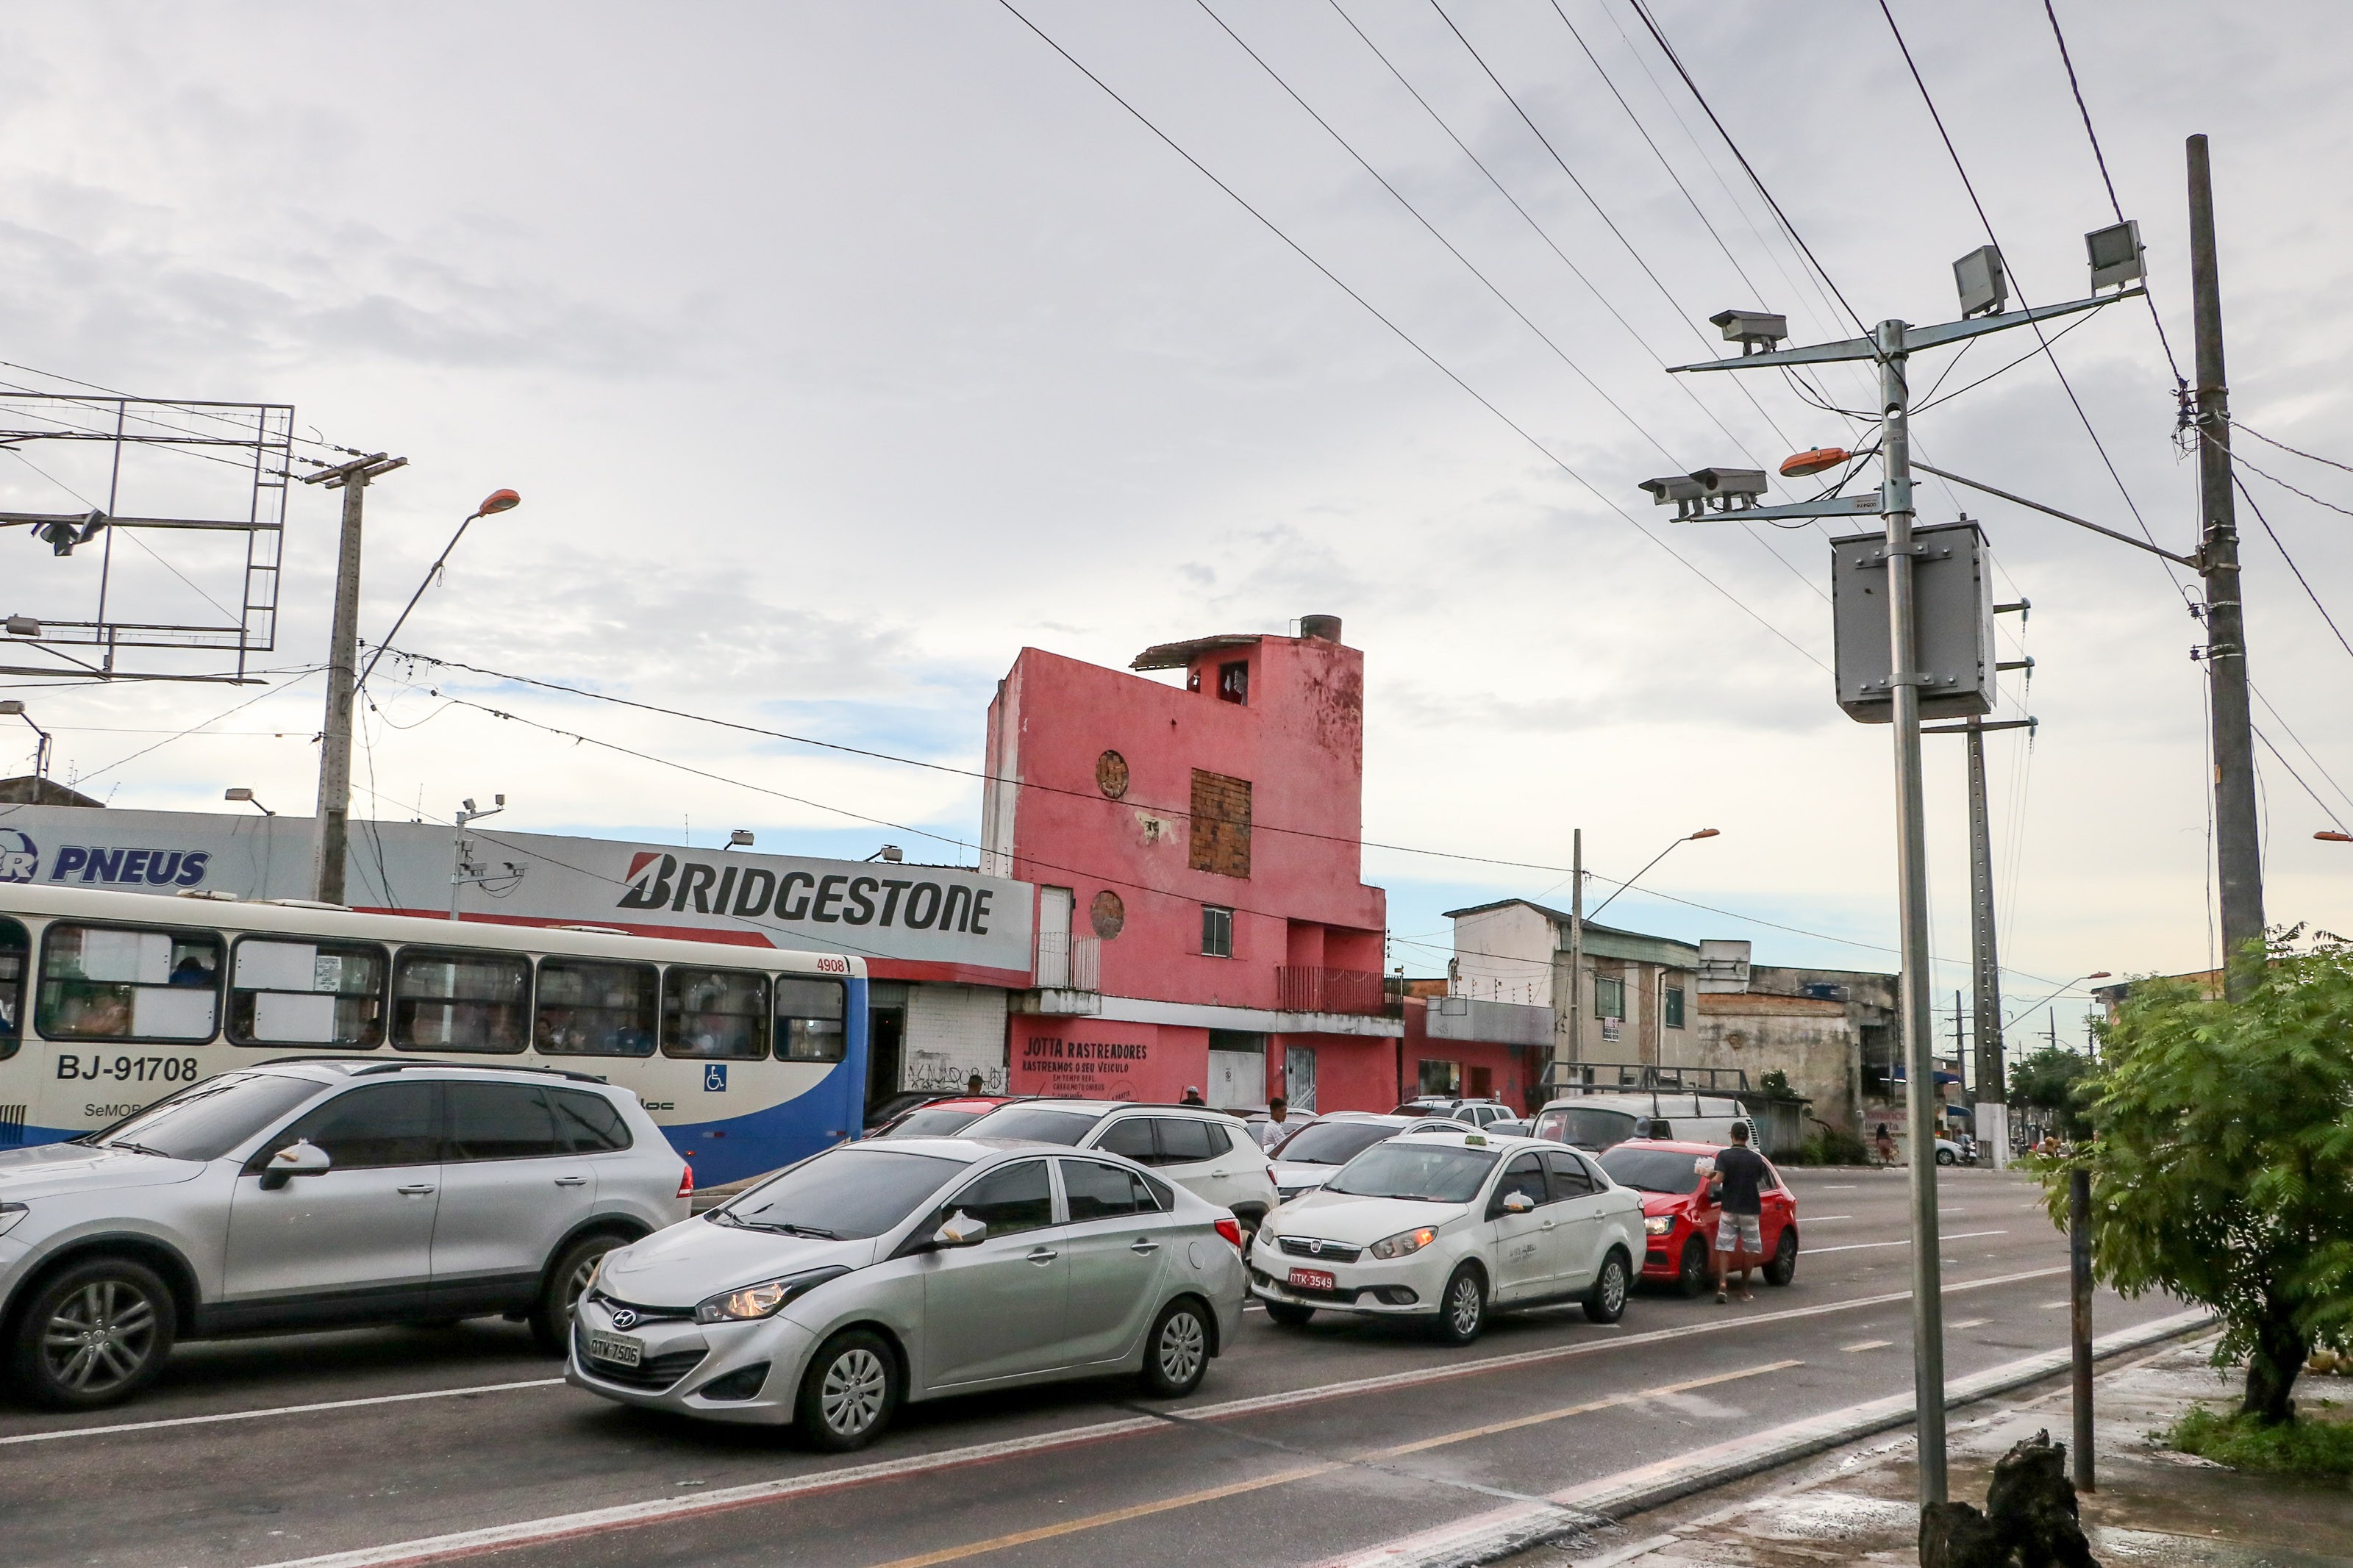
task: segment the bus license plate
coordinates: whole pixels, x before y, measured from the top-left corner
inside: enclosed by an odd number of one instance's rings
[[[634,1338],[601,1332],[591,1332],[588,1336],[588,1349],[592,1357],[620,1366],[634,1368],[640,1364],[643,1352],[643,1342]]]
[[[1336,1279],[1335,1275],[1327,1271],[1302,1268],[1292,1268],[1289,1273],[1288,1282],[1293,1289],[1325,1291],[1336,1289]]]

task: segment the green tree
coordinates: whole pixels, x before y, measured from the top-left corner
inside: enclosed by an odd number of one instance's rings
[[[2187,984],[2140,983],[2107,1037],[2105,1068],[2087,1087],[2095,1139],[2042,1166],[2053,1221],[2063,1224],[2068,1171],[2090,1172],[2094,1270],[2128,1297],[2157,1289],[2213,1310],[2225,1327],[2216,1361],[2247,1360],[2242,1413],[2265,1425],[2293,1420],[2292,1388],[2313,1348],[2353,1345],[2353,950],[2333,937],[2300,953],[2276,942],[2253,993],[2240,1003],[2206,999]]]
[[[2089,1131],[2082,1093],[2095,1071],[2093,1062],[2085,1055],[2064,1047],[2045,1046],[2022,1059],[2010,1074],[2010,1098],[2012,1102],[2047,1110],[2063,1136],[2079,1139]]]

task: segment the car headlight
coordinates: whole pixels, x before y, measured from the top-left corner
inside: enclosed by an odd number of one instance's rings
[[[818,1286],[850,1271],[847,1267],[839,1265],[809,1270],[746,1286],[709,1298],[698,1305],[694,1314],[696,1322],[707,1324],[728,1321],[754,1321],[771,1317],[787,1303]]]
[[[27,1205],[20,1202],[0,1202],[0,1235],[5,1235],[23,1219],[29,1211]]]
[[[1672,1230],[1674,1220],[1671,1214],[1645,1216],[1644,1227],[1647,1234],[1653,1236],[1665,1236]]]
[[[1372,1258],[1388,1260],[1410,1255],[1432,1242],[1437,1235],[1436,1227],[1424,1226],[1393,1236],[1374,1243],[1367,1250]]]

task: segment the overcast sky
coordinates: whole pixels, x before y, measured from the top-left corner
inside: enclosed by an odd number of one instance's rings
[[[304,433],[411,460],[370,492],[364,626],[380,634],[465,512],[501,484],[525,505],[475,528],[399,641],[438,658],[972,767],[992,686],[1024,645],[1117,666],[1150,642],[1339,614],[1367,664],[1366,837],[1496,860],[1565,866],[1576,826],[1599,874],[1627,877],[1675,836],[1710,826],[1645,883],[1722,914],[1631,892],[1605,919],[1681,936],[1751,936],[1760,961],[1891,968],[1894,900],[1888,735],[1833,706],[1824,532],[1665,522],[1634,487],[1651,475],[1859,437],[1776,376],[1669,378],[1659,366],[1713,354],[1704,318],[1726,305],[1784,310],[1801,342],[1852,333],[1623,0],[1300,0],[1110,5],[1021,0],[1031,20],[1236,194],[1229,196],[999,4],[272,6],[95,4],[16,15],[0,72],[0,360],[151,395],[292,403]],[[2042,726],[1989,742],[2012,1008],[2081,973],[2204,968],[2211,952],[2200,632],[2161,562],[2016,508],[1984,500],[2004,595],[2032,599],[2003,707]],[[2348,463],[2348,33],[2337,5],[2059,5],[2123,208],[2141,223],[2164,330],[2189,367],[2183,137],[2213,136],[2234,411],[2265,436]],[[383,674],[358,776],[386,815],[446,819],[461,795],[509,795],[508,826],[712,842],[740,825],[773,849],[968,858],[978,792],[965,781],[423,668]],[[1865,320],[1954,315],[1950,261],[1987,238],[1874,3],[1653,0],[1660,26],[1832,280]],[[1926,458],[2110,524],[2195,542],[2194,468],[2173,446],[2171,374],[2146,307],[2101,310],[2055,347],[2123,492],[2045,361],[2031,360],[1920,418]],[[1894,7],[2027,300],[2086,293],[2082,232],[2114,220],[2039,0]],[[120,806],[216,809],[233,784],[289,812],[311,805],[317,676],[258,688],[9,686],[58,737],[58,770]],[[2311,837],[2353,817],[2349,655],[2242,507],[2263,770],[2270,917],[2353,931],[2353,847]],[[1394,963],[1435,973],[1454,903],[1567,893],[1561,873],[1375,850],[1365,875],[1390,889]],[[337,498],[297,487],[274,669],[323,658]],[[2312,587],[2353,636],[2353,521],[2249,473],[2246,482]],[[1958,742],[1928,742],[1937,952],[1966,954],[1966,818]],[[60,560],[0,534],[0,611],[86,615],[96,557]],[[45,442],[0,465],[0,507],[73,510],[88,457]],[[237,574],[167,542],[188,586],[121,552],[156,619],[209,619]],[[2259,468],[2350,508],[2353,475],[2241,437]],[[450,695],[723,776],[723,783],[488,716]],[[2031,350],[2016,332],[1973,347],[1947,392]],[[1818,386],[1849,408],[1873,405],[1862,372],[1837,367]],[[29,732],[1,720],[0,771],[27,766]],[[1959,498],[1929,484],[1922,521],[1950,521]]]

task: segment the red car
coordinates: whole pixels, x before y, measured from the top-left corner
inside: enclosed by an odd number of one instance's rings
[[[1709,1178],[1698,1174],[1698,1162],[1719,1155],[1726,1146],[1698,1142],[1634,1140],[1619,1143],[1599,1155],[1598,1162],[1616,1183],[1641,1194],[1646,1230],[1646,1253],[1640,1277],[1646,1281],[1675,1283],[1685,1296],[1696,1296],[1713,1288],[1713,1250],[1720,1207],[1708,1199]],[[1762,1272],[1767,1284],[1785,1287],[1793,1279],[1800,1244],[1794,1197],[1768,1160],[1761,1191]]]

